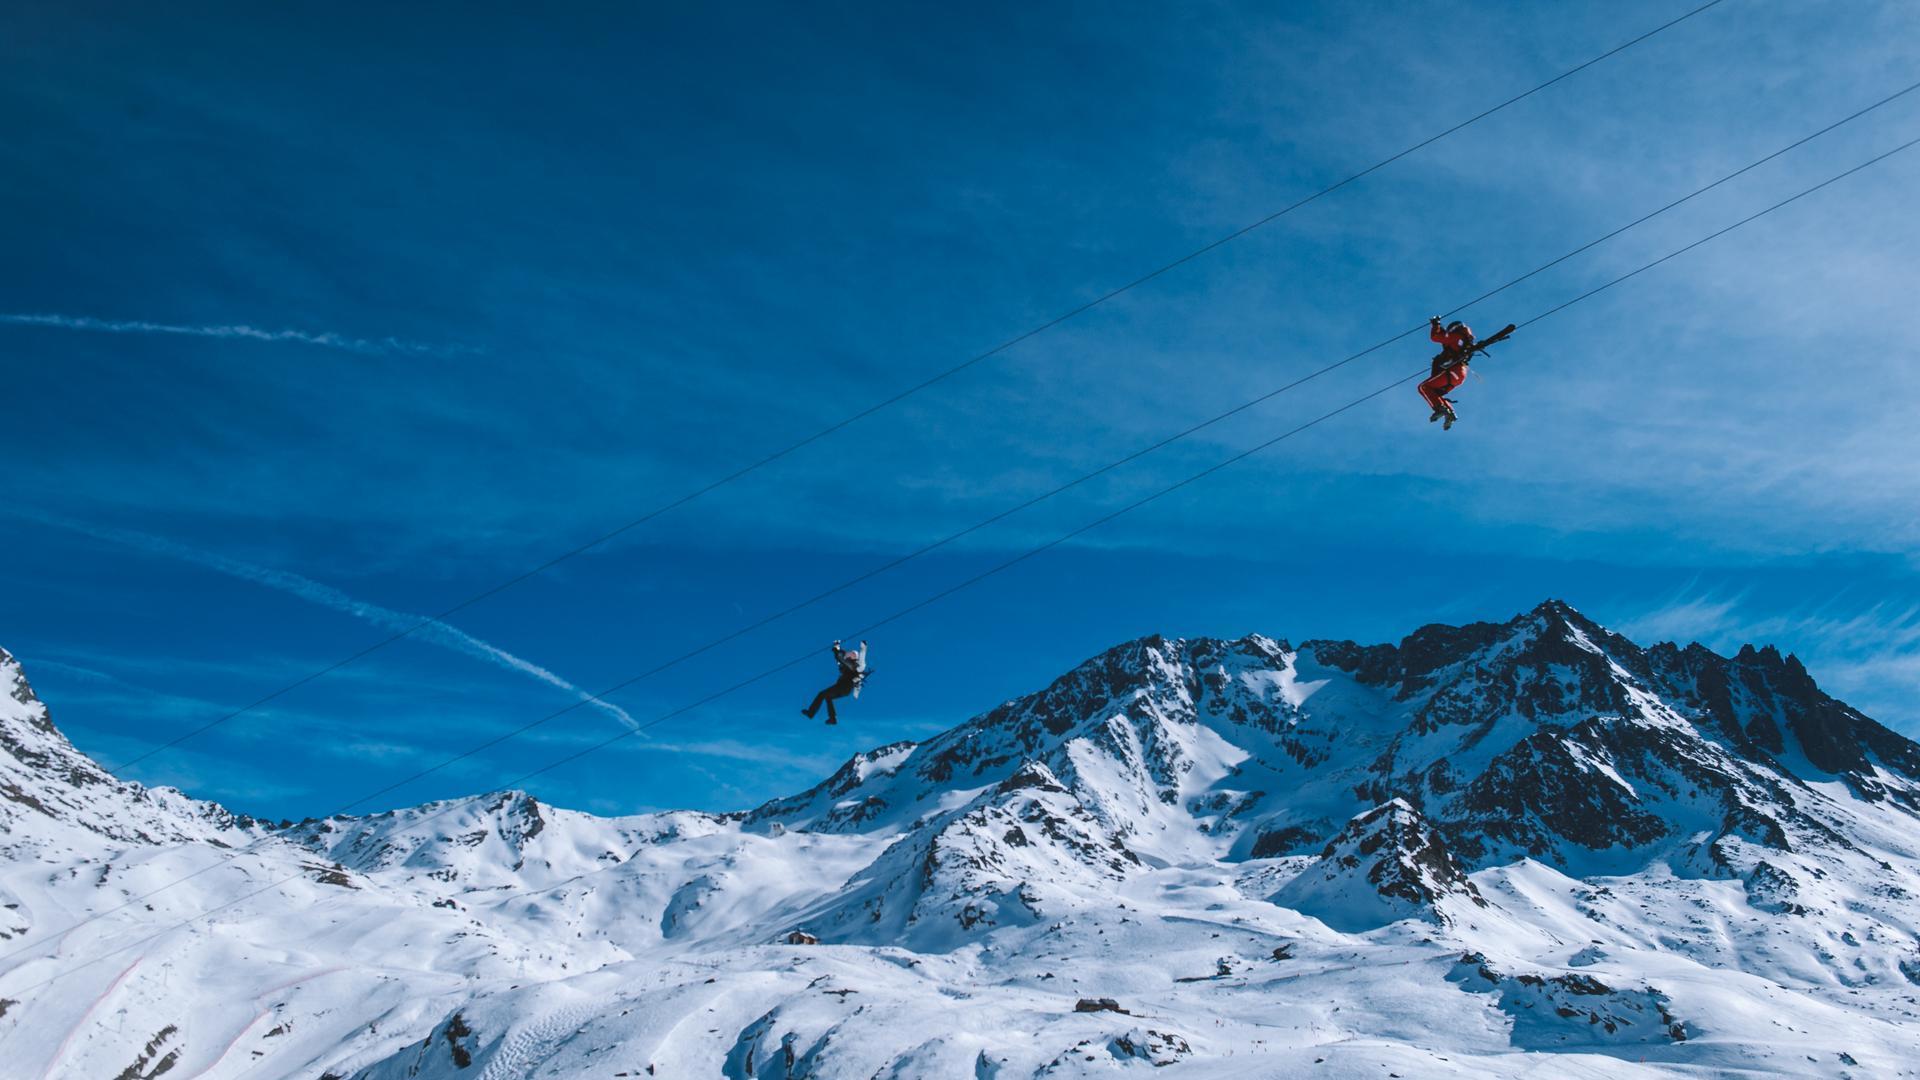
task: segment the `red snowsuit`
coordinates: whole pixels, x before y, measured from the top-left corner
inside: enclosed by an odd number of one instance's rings
[[[1442,346],[1442,352],[1434,358],[1431,377],[1418,385],[1419,393],[1435,412],[1447,412],[1445,395],[1463,384],[1468,374],[1469,351],[1475,340],[1470,329],[1464,326],[1457,332],[1450,332],[1436,324],[1430,331],[1430,339]]]

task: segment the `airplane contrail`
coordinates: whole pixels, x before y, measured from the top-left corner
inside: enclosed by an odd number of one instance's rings
[[[475,351],[469,347],[422,344],[394,338],[369,339],[352,337],[331,332],[312,332],[292,329],[268,330],[242,324],[208,325],[180,325],[138,320],[113,320],[49,313],[0,313],[0,324],[43,327],[112,334],[148,334],[300,344],[366,354],[449,354]]]
[[[176,559],[286,593],[306,601],[395,631],[421,627],[413,636],[531,678],[564,691],[609,713],[631,730],[639,731],[639,725],[624,708],[596,697],[556,673],[443,622],[359,600],[334,587],[295,573],[265,567],[139,531],[95,526],[55,516],[35,513],[27,515],[30,519],[117,544]]]

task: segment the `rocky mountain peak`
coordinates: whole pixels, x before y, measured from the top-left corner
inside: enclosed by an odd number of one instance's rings
[[[1840,821],[1823,816],[1802,785],[1837,776],[1866,798],[1915,807],[1920,787],[1904,780],[1920,748],[1821,693],[1798,660],[1764,647],[1724,657],[1698,646],[1642,648],[1556,599],[1504,621],[1422,627],[1392,645],[1308,641],[1297,652],[1279,639],[1135,639],[1093,657],[1033,695],[1008,702],[940,736],[855,757],[822,789],[754,812],[796,828],[840,832],[921,826],[934,808],[983,790],[1000,800],[1021,792],[1059,796],[1084,834],[1109,840],[1022,850],[1021,861],[1046,852],[1083,865],[1067,874],[1112,872],[1114,845],[1153,859],[1224,844],[1241,859],[1321,853],[1298,889],[1383,891],[1384,903],[1432,906],[1471,871],[1527,857],[1557,866],[1636,865],[1660,851],[1713,873],[1735,873],[1758,857],[1733,851],[1845,850]],[[985,865],[995,865],[997,837],[1033,831],[975,830],[967,847]]]
[[[1495,671],[1563,665],[1604,674],[1607,660],[1636,657],[1639,647],[1598,625],[1563,601],[1549,600],[1505,622],[1479,622],[1460,625],[1430,624],[1417,629],[1396,644],[1364,646],[1348,641],[1311,640],[1304,645],[1324,662],[1351,673],[1365,683],[1392,688],[1398,697],[1407,699],[1476,670]]]
[[[1520,618],[1531,618],[1553,623],[1591,633],[1609,634],[1604,628],[1565,600],[1550,598],[1541,602]]]
[[[154,843],[200,840],[229,844],[245,839],[243,834],[258,827],[251,819],[234,815],[216,804],[192,799],[171,788],[153,788],[116,778],[76,748],[54,724],[49,708],[35,695],[22,666],[12,654],[0,651],[0,728],[0,832],[6,836],[6,851],[65,849],[98,841]]]
[[[1451,919],[1441,903],[1452,898],[1483,907],[1486,903],[1448,847],[1441,831],[1403,799],[1394,799],[1355,816],[1326,846],[1318,859],[1273,896],[1274,902],[1315,915],[1338,929],[1359,932],[1410,916],[1446,923]]]
[[[0,726],[16,723],[23,723],[50,733],[54,731],[47,709],[34,692],[16,658],[4,648],[0,648],[0,689],[4,689],[13,706],[0,710]]]
[[[1920,811],[1920,746],[1822,692],[1798,658],[1770,646],[1743,645],[1732,657],[1723,657],[1694,642],[1683,649],[1665,643],[1647,651],[1651,679],[1662,696],[1699,718],[1703,726],[1744,755],[1762,758],[1801,780],[1840,779],[1869,800],[1889,798]]]
[[[843,938],[884,911],[922,926],[938,912],[977,927],[1069,908],[1142,865],[1219,853],[1242,859],[1318,857],[1294,888],[1325,898],[1366,888],[1402,914],[1468,895],[1465,873],[1525,856],[1568,867],[1600,857],[1635,860],[1667,848],[1717,872],[1739,872],[1738,844],[1779,852],[1817,849],[1841,834],[1799,790],[1813,780],[1842,778],[1866,799],[1920,809],[1920,748],[1822,693],[1798,661],[1771,648],[1747,648],[1728,658],[1696,646],[1643,649],[1555,599],[1505,621],[1423,626],[1394,644],[1310,641],[1296,651],[1280,638],[1135,638],[1087,659],[1037,692],[1007,702],[924,742],[896,742],[854,755],[816,788],[745,813],[696,823],[701,832],[732,822],[756,832],[899,836],[882,891],[846,899],[863,913],[837,930],[826,919],[810,929]],[[362,875],[404,869],[448,882],[502,882],[560,872],[586,857],[611,865],[626,840],[611,832],[584,856],[545,838],[557,812],[522,791],[361,817],[304,822],[280,835]],[[115,783],[46,727],[16,724],[43,744],[15,751],[42,786],[13,786],[58,813],[46,781],[55,747],[84,783]],[[17,676],[5,704],[21,716],[44,719],[44,709]],[[1077,883],[1060,893],[1039,879]]]
[[[1313,1000],[1383,986],[1395,1023],[1487,1034],[1481,1065],[1524,1045],[1680,1044],[1694,1019],[1723,1047],[1779,1037],[1770,1019],[1800,986],[1819,1023],[1920,979],[1914,941],[1920,748],[1821,692],[1798,660],[1771,648],[1640,647],[1553,600],[1504,621],[1422,627],[1393,644],[1144,637],[1098,654],[1049,684],[928,739],[859,752],[812,790],[735,815],[669,813],[614,820],[557,809],[517,790],[289,827],[201,883],[218,899],[302,876],[218,917],[271,924],[206,937],[275,947],[226,949],[201,986],[253,964],[247,995],[287,1015],[234,1014],[256,1057],[308,1047],[281,1075],[401,1076],[528,1073],[539,1054],[579,1052],[551,1074],[586,1074],[625,1053],[639,1017],[684,1007],[694,1052],[656,1062],[676,1076],[738,1030],[730,1068],[742,1075],[850,1072],[847,1047],[899,1040],[900,1055],[860,1062],[857,1075],[1051,1075],[1223,1037],[1218,1004],[1248,991]],[[128,863],[206,865],[192,845],[127,852],[166,839],[228,841],[180,795],[113,781],[61,740],[14,664],[0,683],[0,848],[23,836],[40,846],[0,861],[0,934],[58,940],[69,914],[126,896]],[[990,1059],[971,1029],[945,1050],[936,1035],[958,1002],[1011,994],[993,1015],[1045,1017]],[[350,963],[401,981],[426,1011],[395,1012],[402,995],[334,979]],[[235,1035],[198,1026],[186,1071],[207,1071]],[[343,988],[331,997],[289,988],[289,954]],[[1146,1029],[1088,1036],[1087,1023],[1161,1024],[1191,1008],[1187,1036]],[[1017,1073],[998,1068],[1013,1046],[1053,1039]],[[73,995],[76,1016],[93,1013],[109,971]],[[1897,1031],[1911,1011],[1895,1003],[1875,1031]],[[1913,1055],[1888,1043],[1874,1076]],[[924,1014],[895,1009],[934,982]],[[106,1076],[152,1053],[85,1068]],[[730,970],[700,969],[718,955],[737,957]],[[163,927],[194,907],[153,913]],[[179,935],[151,954],[178,958]]]

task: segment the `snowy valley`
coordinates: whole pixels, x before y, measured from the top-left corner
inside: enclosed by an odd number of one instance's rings
[[[283,828],[108,775],[65,740],[12,657],[0,651],[0,1072],[8,1077],[205,1078],[820,1077],[1411,1077],[1920,1076],[1920,747],[1823,693],[1796,660],[1770,649],[1644,648],[1553,601],[1504,623],[1424,627],[1393,646],[1265,638],[1131,641],[928,741],[863,752],[812,789],[731,815],[679,812],[610,819],[554,808],[518,791]]]

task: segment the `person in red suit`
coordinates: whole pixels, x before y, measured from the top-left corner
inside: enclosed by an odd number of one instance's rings
[[[1469,362],[1475,350],[1475,340],[1472,330],[1458,319],[1443,327],[1439,318],[1433,315],[1430,319],[1430,339],[1442,346],[1442,351],[1433,358],[1431,377],[1418,385],[1419,393],[1432,409],[1431,421],[1445,419],[1444,429],[1450,429],[1457,418],[1452,402],[1446,395],[1461,385],[1467,377]]]

